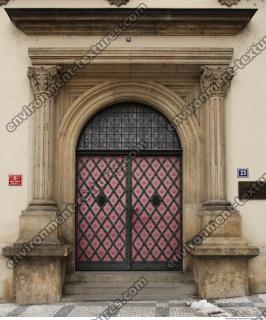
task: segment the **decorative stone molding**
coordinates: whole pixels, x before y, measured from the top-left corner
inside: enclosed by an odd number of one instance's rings
[[[44,93],[50,96],[52,96],[56,94],[55,85],[56,82],[59,78],[59,72],[60,68],[61,67],[58,66],[49,68],[39,67],[41,68],[29,67],[28,70],[28,79],[29,77],[31,87],[34,95],[44,94]]]
[[[204,66],[203,68],[202,66],[202,75],[200,81],[202,91],[206,90],[206,89],[211,87],[212,85],[216,85],[216,89],[214,94],[212,95],[226,95],[232,79],[234,73],[232,68],[218,67],[219,68],[215,67]]]
[[[183,64],[190,65],[210,65],[228,66],[232,60],[233,54],[233,48],[214,48],[210,47],[204,48],[178,48],[170,47],[164,48],[160,47],[152,48],[121,48],[113,47],[106,49],[99,55],[94,58],[94,63],[98,65],[103,64],[113,65],[118,64],[141,64],[145,65],[150,64],[161,64],[163,63],[173,65]],[[47,65],[51,66],[62,65],[72,65],[89,49],[85,47],[81,48],[37,48],[29,48],[29,56],[33,66]]]
[[[106,0],[112,5],[117,5],[115,6],[120,7],[122,5],[124,5],[128,3],[130,1],[128,0]]]
[[[5,5],[10,1],[8,0],[0,0],[0,7],[1,5]]]
[[[241,1],[239,0],[219,0],[219,2],[223,5],[224,5],[228,7],[232,7],[230,6],[236,5]]]
[[[6,8],[5,10],[15,26],[28,35],[42,36],[47,35],[69,35],[98,36],[105,35],[127,18],[134,12],[138,18],[126,28],[126,32],[132,36],[202,36],[231,36],[236,35],[244,29],[257,11],[257,9],[244,9],[236,8],[233,10],[226,10],[223,8],[192,8],[188,9],[178,8],[148,8],[141,4],[138,8],[134,9],[126,7],[122,9],[98,8]]]

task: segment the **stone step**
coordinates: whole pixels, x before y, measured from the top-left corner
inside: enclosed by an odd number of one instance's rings
[[[74,285],[70,285],[66,284],[64,288],[64,294],[68,294],[89,295],[109,295],[113,294],[118,296],[121,295],[129,289],[132,285],[117,287],[118,286],[108,287],[104,286],[98,287],[86,286],[78,284]],[[180,284],[173,287],[169,287],[157,284],[157,286],[151,286],[147,285],[147,287],[141,289],[138,293],[138,295],[152,295],[158,291],[160,291],[160,295],[168,295],[170,294],[174,296],[180,293],[189,295],[190,294],[196,294],[196,290],[194,284]]]
[[[180,272],[142,272],[78,272],[67,276],[63,292],[63,301],[67,302],[74,301],[111,301],[117,299],[122,299],[123,293],[133,286],[134,282],[144,277],[149,283],[137,293],[133,300],[137,301],[170,300],[195,298],[197,294],[197,287],[194,282],[191,274]]]
[[[89,271],[85,272],[76,272],[70,275],[66,275],[66,282],[73,282],[77,283],[78,282],[101,283],[128,282],[132,284],[135,280],[136,281],[142,277],[144,277],[147,281],[152,282],[168,283],[193,281],[193,278],[191,274],[182,272],[156,271],[125,271],[121,272],[113,271],[104,272],[98,271]]]
[[[197,294],[193,295],[189,294],[189,295],[178,292],[180,293],[174,295],[170,293],[163,295],[159,293],[157,294],[149,295],[139,294],[134,297],[131,301],[166,301],[183,300],[187,300],[189,301],[197,298]],[[116,300],[117,299],[123,300],[122,296],[118,296],[113,294],[107,295],[99,294],[101,295],[92,294],[94,295],[80,295],[74,294],[76,295],[63,295],[61,302],[67,302],[65,303],[72,302],[79,302],[100,301],[109,301],[111,302]]]

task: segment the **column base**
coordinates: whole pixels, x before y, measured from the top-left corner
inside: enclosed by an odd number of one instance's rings
[[[31,201],[28,206],[27,210],[30,211],[51,211],[58,210],[56,203],[52,200],[49,200],[38,199]]]
[[[249,245],[239,238],[233,239],[235,238],[212,238],[214,239],[209,238],[207,242],[196,248],[192,251],[193,259],[193,271],[195,280],[198,286],[199,297],[204,299],[223,298],[245,296],[249,294],[248,279],[248,261],[259,254],[259,249]]]
[[[222,210],[231,211],[232,209],[232,205],[229,201],[225,200],[209,200],[205,202],[204,202],[202,206],[202,210],[207,211],[218,211]]]

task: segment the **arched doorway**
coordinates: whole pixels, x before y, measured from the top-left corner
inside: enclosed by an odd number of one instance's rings
[[[77,201],[76,222],[76,270],[182,270],[181,252],[182,242],[182,150],[179,138],[174,130],[170,130],[169,122],[161,113],[146,105],[133,102],[124,102],[110,106],[96,114],[84,127],[79,138],[76,150],[76,197]],[[168,265],[173,261],[177,262],[174,269]]]

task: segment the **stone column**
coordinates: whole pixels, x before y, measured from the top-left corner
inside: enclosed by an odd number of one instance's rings
[[[59,213],[59,210],[53,198],[53,166],[54,144],[54,124],[55,110],[56,82],[59,78],[59,67],[30,67],[28,71],[28,76],[34,96],[33,106],[34,110],[33,147],[33,199],[28,206],[27,210],[23,211],[20,217],[20,233],[17,243],[24,243],[29,241],[41,232],[45,227],[56,219]],[[62,243],[57,226],[42,242],[42,245],[59,245]]]
[[[251,246],[242,238],[241,216],[237,210],[233,211],[230,204],[226,199],[226,168],[225,145],[225,98],[233,74],[232,69],[216,67],[204,67],[201,78],[201,87],[207,101],[205,107],[205,152],[206,192],[207,200],[203,205],[201,212],[202,228],[198,234],[192,241],[193,269],[194,277],[198,285],[200,298],[220,298],[227,297],[244,296],[249,294],[248,277],[248,260],[259,254],[258,248]]]
[[[208,67],[206,66],[202,68],[201,85],[202,92],[207,94],[208,98],[205,108],[205,147],[206,145],[205,154],[206,184],[207,201],[203,207],[212,210],[223,209],[229,207],[230,203],[226,201],[226,167],[225,144],[225,99],[232,77],[231,69],[218,67]]]
[[[34,115],[34,134],[33,182],[33,200],[29,206],[30,211],[38,209],[43,210],[49,210],[56,206],[53,199],[53,165],[54,143],[54,123],[55,105],[54,107],[56,93],[55,84],[56,81],[59,77],[59,67],[52,67],[48,68],[40,67],[37,68],[29,67],[28,76],[34,96],[34,105],[36,105],[36,111]]]

